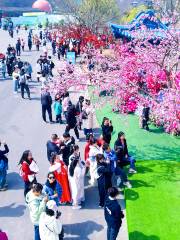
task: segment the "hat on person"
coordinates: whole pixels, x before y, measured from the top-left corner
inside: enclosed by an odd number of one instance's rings
[[[56,202],[53,200],[51,200],[47,202],[46,207],[49,209],[54,211],[55,213],[58,209],[57,208]]]

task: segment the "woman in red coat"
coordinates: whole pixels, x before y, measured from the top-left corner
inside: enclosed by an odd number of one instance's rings
[[[58,155],[54,154],[51,159],[51,166],[49,170],[50,172],[54,172],[55,177],[57,181],[58,181],[62,188],[62,196],[60,200],[61,203],[70,203],[71,201],[71,195],[70,191],[68,178],[67,167],[63,161],[61,160],[60,159]]]
[[[31,189],[32,184],[37,182],[36,178],[36,174],[37,174],[39,170],[36,163],[33,158],[30,150],[25,150],[27,151],[24,151],[21,158],[19,163],[20,167],[20,174],[24,182],[24,196],[26,196],[26,195]]]

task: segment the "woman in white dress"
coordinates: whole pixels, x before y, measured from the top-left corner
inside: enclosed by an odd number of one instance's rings
[[[85,200],[84,191],[84,180],[86,168],[85,166],[85,162],[81,160],[79,151],[79,147],[80,146],[76,145],[73,147],[74,152],[73,153],[70,157],[69,173],[69,178],[70,186],[72,197],[73,205],[73,209],[80,209],[81,207],[81,203]]]
[[[90,184],[93,186],[97,184],[97,173],[96,175],[97,171],[97,165],[96,158],[97,154],[101,154],[103,153],[102,148],[98,146],[97,141],[98,140],[93,138],[90,142],[89,160],[90,164]]]

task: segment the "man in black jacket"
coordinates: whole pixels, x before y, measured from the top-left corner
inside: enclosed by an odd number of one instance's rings
[[[21,52],[21,43],[20,39],[18,39],[16,45],[16,50],[17,56],[20,56]]]
[[[47,147],[47,157],[49,161],[51,161],[52,153],[56,154],[60,154],[60,149],[57,144],[58,140],[58,138],[57,134],[52,134],[51,138],[52,139],[48,141],[46,145]]]
[[[42,117],[45,123],[46,121],[46,111],[48,112],[49,118],[50,123],[53,123],[52,116],[52,111],[51,107],[52,103],[52,98],[48,90],[48,88],[46,88],[44,92],[41,93],[41,97],[42,113]]]
[[[113,187],[108,189],[108,197],[105,202],[104,210],[105,218],[106,221],[108,226],[107,231],[107,240],[116,240],[122,223],[122,218],[124,218],[124,215],[118,202],[116,198],[118,195],[119,194],[117,188]]]
[[[68,134],[70,130],[73,129],[74,129],[75,134],[78,142],[79,140],[79,133],[77,124],[76,113],[76,109],[74,105],[73,105],[71,101],[69,101],[68,105],[69,105],[67,109],[66,118],[67,125],[66,126],[66,130],[65,130]]]
[[[22,62],[20,58],[19,57],[16,64],[20,70],[22,69],[24,65],[23,60]]]
[[[6,143],[4,141],[3,146],[4,144],[4,150],[0,150],[0,191],[4,191],[7,190],[7,185],[6,180],[8,165],[8,159],[5,154],[7,154],[9,151],[9,149]],[[1,143],[0,141],[0,145],[1,147]]]
[[[75,140],[73,136],[69,136],[71,135],[67,132],[66,131],[63,135],[64,141],[61,145],[61,151],[63,158],[63,160],[67,167],[69,164],[69,157],[72,155],[73,151],[73,147],[75,144]]]

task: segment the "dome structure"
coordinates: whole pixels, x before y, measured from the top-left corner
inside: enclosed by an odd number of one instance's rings
[[[52,12],[52,7],[50,3],[48,1],[44,0],[38,0],[34,2],[32,6],[32,8],[37,9],[39,9],[40,11],[49,12],[47,13]]]

